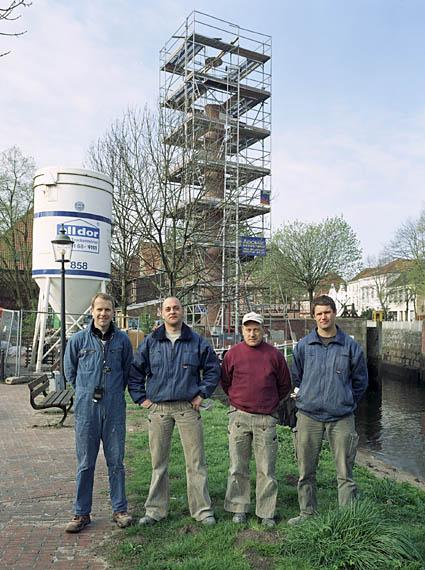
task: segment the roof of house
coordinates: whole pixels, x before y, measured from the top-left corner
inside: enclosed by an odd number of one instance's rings
[[[335,273],[330,273],[321,280],[317,288],[315,289],[314,296],[322,295],[323,294],[328,294],[333,284],[338,291],[341,284],[345,284],[345,280],[342,277]]]
[[[352,279],[351,282],[369,277],[390,273],[399,273],[406,270],[412,262],[410,260],[402,259],[397,259],[386,264],[372,268],[367,268],[363,270]]]

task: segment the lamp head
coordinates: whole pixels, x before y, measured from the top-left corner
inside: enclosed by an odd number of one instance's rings
[[[64,262],[69,262],[71,258],[72,253],[72,249],[74,241],[67,235],[63,223],[59,232],[55,239],[51,241],[53,248],[55,260],[57,262],[66,261]]]

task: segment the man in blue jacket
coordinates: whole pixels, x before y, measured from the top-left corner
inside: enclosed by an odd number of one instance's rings
[[[128,386],[133,401],[149,411],[149,441],[152,464],[152,478],[148,497],[145,504],[147,514],[139,520],[141,525],[151,525],[167,517],[170,498],[168,468],[172,435],[175,423],[177,425],[185,454],[188,504],[191,516],[205,525],[214,525],[215,520],[208,490],[207,474],[202,425],[199,409],[203,400],[212,394],[220,379],[220,366],[216,355],[205,339],[190,329],[183,321],[184,311],[179,300],[173,296],[164,300],[161,315],[165,323],[147,337],[137,349],[131,369]]]
[[[95,466],[101,439],[108,468],[110,495],[113,511],[113,519],[121,529],[132,523],[131,517],[127,512],[127,503],[125,491],[125,473],[123,464],[126,429],[126,405],[124,393],[127,383],[132,357],[132,345],[127,335],[112,324],[114,312],[114,302],[112,296],[100,292],[93,298],[91,306],[92,322],[87,328],[71,336],[67,345],[64,360],[64,370],[66,378],[75,391],[74,415],[75,419],[76,447],[78,466],[76,480],[76,495],[74,503],[75,516],[68,524],[65,530],[72,533],[80,532],[90,521]]]
[[[317,509],[317,489],[316,474],[323,437],[326,435],[335,463],[337,473],[339,506],[345,506],[356,497],[357,490],[353,477],[353,469],[358,443],[358,436],[355,430],[354,411],[367,388],[368,378],[366,363],[361,346],[335,324],[336,308],[333,299],[325,295],[321,295],[313,300],[311,311],[317,325],[316,329],[300,341],[294,349],[292,367],[292,376],[298,411],[297,416],[297,425],[293,432],[294,444],[299,468],[298,494],[300,515],[289,520],[288,524],[298,523],[307,517],[314,515]]]

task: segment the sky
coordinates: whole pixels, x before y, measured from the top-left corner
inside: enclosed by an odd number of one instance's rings
[[[342,215],[355,231],[363,249],[364,259],[377,257],[401,224],[409,218],[417,218],[425,203],[425,2],[421,0],[242,0],[191,1],[183,0],[33,0],[32,6],[20,10],[21,18],[13,23],[0,22],[0,32],[28,30],[20,38],[0,37],[0,53],[10,49],[12,53],[0,59],[0,152],[14,145],[33,158],[39,168],[51,165],[82,167],[89,145],[103,135],[113,121],[121,117],[128,107],[156,106],[159,94],[159,50],[194,9],[273,37],[272,58],[272,223],[274,228],[298,220],[317,223],[328,216]]]

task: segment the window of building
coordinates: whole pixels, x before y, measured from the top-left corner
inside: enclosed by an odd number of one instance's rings
[[[136,280],[134,280],[131,282],[130,293],[130,300],[131,302],[135,302],[136,301],[137,291],[137,284]]]

